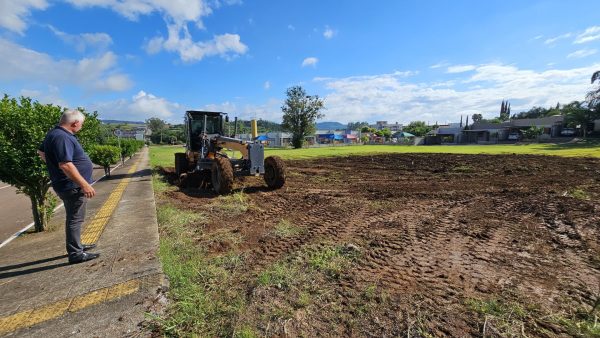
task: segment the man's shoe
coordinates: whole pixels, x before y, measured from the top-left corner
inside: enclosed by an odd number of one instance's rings
[[[69,260],[69,264],[76,264],[92,260],[99,257],[100,255],[101,254],[83,252],[82,254],[76,255],[72,257],[70,255]]]
[[[83,247],[83,251],[86,251],[96,248],[96,244],[83,244],[82,247]]]

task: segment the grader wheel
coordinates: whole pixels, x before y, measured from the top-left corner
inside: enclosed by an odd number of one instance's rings
[[[264,166],[265,170],[264,179],[268,187],[272,189],[278,189],[282,187],[285,183],[285,166],[283,161],[280,157],[276,156],[271,156],[266,158],[264,162]]]
[[[175,173],[177,177],[181,177],[181,175],[187,173],[188,169],[188,161],[185,153],[175,153]]]
[[[228,158],[221,158],[219,157],[214,159],[214,161],[212,164],[211,171],[212,185],[215,193],[220,194],[229,194],[233,187],[233,183],[234,179],[233,170],[231,163]]]

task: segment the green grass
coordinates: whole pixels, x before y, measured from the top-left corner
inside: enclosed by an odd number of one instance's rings
[[[333,278],[337,278],[348,270],[352,262],[357,257],[358,253],[354,251],[350,251],[345,248],[340,246],[328,247],[310,251],[308,260],[309,266],[318,270]]]
[[[239,191],[234,193],[230,195],[223,195],[216,198],[214,204],[213,202],[213,207],[219,211],[226,213],[231,216],[238,215],[245,213],[250,207],[250,203],[249,198],[243,191]]]
[[[532,304],[523,304],[513,301],[498,299],[489,299],[485,300],[477,299],[468,299],[466,302],[466,307],[483,317],[489,331],[485,332],[492,335],[492,331],[497,333],[501,336],[520,336],[526,331],[532,330],[533,332],[544,333],[544,335],[553,335],[553,333],[539,326],[539,321],[552,323],[562,328],[568,335],[576,337],[600,337],[600,323],[598,323],[598,314],[581,310],[568,313],[560,313],[544,314],[539,306]]]
[[[589,194],[585,191],[581,189],[574,189],[570,191],[569,191],[568,195],[574,198],[582,200],[588,200],[589,198]]]
[[[170,188],[158,175],[154,175],[153,183],[157,200],[157,216],[160,234],[159,255],[163,270],[170,282],[169,296],[170,304],[165,314],[154,319],[154,330],[165,336],[192,336],[199,331],[208,336],[256,337],[250,329],[242,328],[238,332],[235,328],[235,318],[245,307],[244,290],[236,290],[233,286],[237,281],[234,277],[235,272],[244,264],[243,254],[227,254],[216,257],[207,257],[203,246],[198,245],[198,241],[203,235],[203,225],[208,219],[204,214],[178,208],[163,199],[161,195]]]
[[[288,289],[292,284],[298,280],[297,276],[300,271],[296,265],[291,263],[287,261],[282,261],[275,263],[259,274],[257,281],[258,285],[263,286],[274,286],[280,289]]]
[[[496,145],[460,145],[416,146],[394,145],[365,145],[316,148],[290,149],[267,148],[264,156],[276,155],[289,160],[327,157],[395,153],[439,153],[462,154],[518,154],[549,155],[569,157],[600,157],[600,142],[594,140],[579,143],[549,144],[518,144]],[[174,153],[185,149],[180,146],[151,146],[151,166],[174,166]]]
[[[278,223],[273,230],[273,234],[278,237],[283,237],[281,238],[290,237],[296,235],[302,232],[301,228],[296,226],[289,221],[285,219],[281,219]]]

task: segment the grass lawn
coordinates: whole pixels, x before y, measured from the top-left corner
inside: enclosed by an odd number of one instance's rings
[[[323,157],[378,154],[389,153],[442,153],[465,154],[521,154],[548,155],[570,157],[600,157],[600,142],[596,141],[586,141],[588,142],[556,144],[519,144],[497,145],[461,145],[427,146],[409,146],[399,145],[395,146],[381,145],[370,145],[344,146],[317,148],[289,149],[271,148],[266,149],[265,156],[276,155],[289,160],[318,158]],[[184,146],[153,146],[151,153],[151,165],[174,166],[174,152],[184,151]]]

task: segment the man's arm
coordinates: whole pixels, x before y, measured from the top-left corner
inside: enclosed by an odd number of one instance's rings
[[[95,196],[95,191],[93,187],[83,178],[77,169],[72,162],[59,162],[59,167],[65,174],[69,178],[81,187],[84,194],[87,198],[91,198]]]
[[[39,150],[37,150],[37,152],[39,156],[42,160],[44,162],[46,162],[45,153],[43,151]]]

